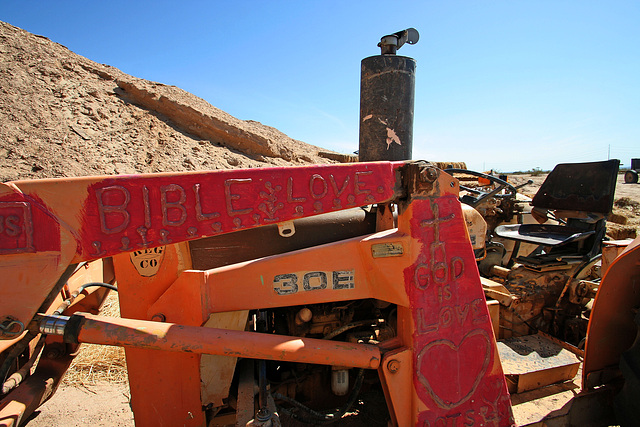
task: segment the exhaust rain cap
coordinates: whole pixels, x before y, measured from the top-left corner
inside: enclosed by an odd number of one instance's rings
[[[419,39],[419,34],[417,30],[413,28],[409,28],[389,35],[383,36],[377,46],[381,48],[381,54],[384,55],[386,54],[395,55],[397,50],[406,43],[411,44],[416,44]]]

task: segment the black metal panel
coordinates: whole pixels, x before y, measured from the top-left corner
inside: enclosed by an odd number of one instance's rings
[[[412,156],[413,122],[415,82],[415,60],[408,57],[392,55],[379,55],[363,59],[361,65],[361,87],[359,157],[359,161],[385,161],[410,160]]]
[[[616,181],[620,160],[615,159],[606,161],[582,163],[558,164],[547,177],[533,199],[532,204],[538,208],[579,211],[607,214],[611,212],[614,199]]]
[[[307,218],[302,218],[294,221],[295,233],[290,237],[283,237],[279,235],[278,228],[276,224],[219,235],[189,242],[193,268],[199,270],[205,270],[259,258],[283,253],[354,237],[374,233],[376,225],[376,212],[368,212],[360,208],[356,208],[337,212],[329,213]]]

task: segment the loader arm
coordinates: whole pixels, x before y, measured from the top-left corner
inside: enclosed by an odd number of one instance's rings
[[[195,173],[163,174],[19,181],[3,184],[0,193],[0,215],[4,220],[0,252],[0,269],[10,294],[0,300],[0,323],[18,322],[26,326],[57,280],[69,265],[122,253],[152,248],[268,224],[286,222],[297,218],[391,200],[395,193],[396,172],[402,163],[381,162],[364,164],[258,169]],[[16,304],[15,297],[29,293],[29,299]]]
[[[5,279],[0,300],[0,319],[6,340],[14,340],[26,330],[63,336],[66,343],[86,342],[125,346],[136,425],[205,425],[206,401],[203,353],[232,359],[231,375],[238,357],[377,369],[394,425],[513,425],[511,407],[483,291],[458,198],[458,181],[425,162],[375,162],[369,163],[170,174],[21,181],[2,185],[0,208],[5,225],[0,246],[0,269]],[[372,234],[205,270],[193,270],[188,247],[182,242],[278,223],[281,235],[295,233],[294,219],[373,204],[388,209]],[[273,334],[262,337],[244,329],[248,311],[368,299],[397,305],[396,337],[376,344],[345,343]],[[112,257],[120,296],[122,321],[112,321],[80,313],[56,317],[42,313],[42,305],[68,268],[79,262]],[[17,419],[11,393],[0,402],[0,420]],[[240,313],[235,327],[219,328],[220,316]],[[398,206],[397,227],[389,213],[390,202]]]

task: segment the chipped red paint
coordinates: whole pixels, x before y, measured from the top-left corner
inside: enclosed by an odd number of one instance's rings
[[[418,426],[450,425],[489,425],[511,426],[513,422],[506,383],[498,359],[490,320],[474,256],[466,236],[460,204],[454,194],[438,198],[412,201],[414,216],[411,220],[411,236],[422,243],[422,252],[415,263],[404,272],[406,290],[410,299],[415,328],[413,339],[414,376],[413,381],[419,398],[429,409],[418,414]]]
[[[90,186],[84,209],[85,221],[82,228],[82,252],[90,258],[104,257],[112,254],[184,241],[348,208],[386,201],[394,196],[395,172],[403,163],[376,162],[354,164],[236,170],[174,175],[170,174],[117,177],[105,179]]]

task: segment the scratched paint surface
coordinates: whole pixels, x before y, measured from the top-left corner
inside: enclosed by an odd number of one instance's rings
[[[43,209],[39,200],[35,197],[28,197],[18,192],[7,194],[0,198],[0,254],[8,254],[25,253],[41,251],[60,251],[60,239],[59,224],[50,218],[50,213]],[[33,224],[38,224],[37,230]]]
[[[414,385],[420,399],[429,409],[418,414],[418,426],[465,425],[490,425],[511,426],[513,422],[506,385],[497,356],[490,320],[473,253],[466,237],[461,209],[456,197],[450,195],[435,199],[414,201],[414,216],[411,222],[411,235],[422,243],[422,251],[415,264],[405,270],[405,286],[410,299],[415,328],[414,339]]]
[[[82,231],[83,250],[92,257],[102,257],[114,253],[161,245],[294,219],[388,200],[393,196],[395,178],[394,171],[400,163],[378,163],[290,168],[271,168],[212,172],[202,174],[147,176],[103,180],[91,186],[84,210],[86,219]]]

